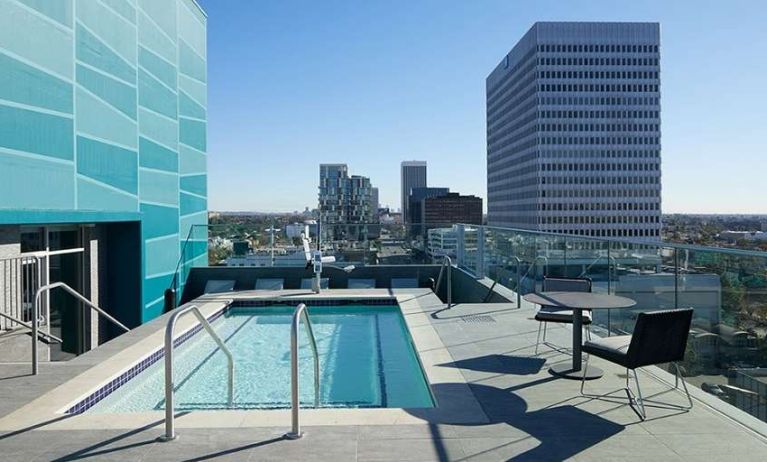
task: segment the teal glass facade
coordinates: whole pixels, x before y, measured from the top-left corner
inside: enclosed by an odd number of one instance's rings
[[[163,290],[169,287],[185,240],[192,225],[207,223],[206,126],[207,105],[206,16],[194,0],[0,0],[0,193],[0,224],[140,222],[141,237],[134,250],[141,253],[141,321],[147,321],[163,312]],[[185,252],[186,264],[207,263],[206,245],[197,245],[194,253]]]

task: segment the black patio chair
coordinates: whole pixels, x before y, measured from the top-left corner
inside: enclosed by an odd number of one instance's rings
[[[587,341],[581,350],[589,355],[585,359],[583,368],[584,372],[581,385],[581,395],[600,398],[606,395],[588,395],[584,393],[585,375],[590,354],[625,367],[627,371],[625,390],[629,399],[629,403],[642,420],[647,418],[636,369],[646,366],[668,363],[672,363],[675,368],[675,390],[681,380],[689,405],[685,406],[667,405],[671,407],[681,409],[691,409],[693,404],[686,383],[681,375],[678,364],[684,357],[693,313],[693,308],[639,313],[633,335],[614,336]],[[629,371],[633,372],[637,390],[637,396],[634,395],[629,386]]]
[[[570,310],[544,305],[538,311],[535,316],[535,320],[539,321],[539,325],[535,348],[535,355],[538,354],[539,345],[542,343],[546,344],[546,330],[548,323],[565,323],[572,324],[574,313]],[[563,291],[570,292],[592,292],[592,283],[590,279],[584,278],[554,278],[544,277],[542,288],[543,292]],[[592,321],[591,310],[583,310],[582,317],[582,321],[587,338],[590,339],[590,325]],[[553,346],[557,351],[562,349],[557,346]],[[543,338],[541,341],[541,331],[543,331]]]

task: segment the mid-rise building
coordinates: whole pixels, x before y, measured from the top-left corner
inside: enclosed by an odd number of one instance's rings
[[[377,215],[378,209],[380,208],[379,195],[379,189],[380,188],[374,187],[372,188],[371,189],[371,207],[373,211],[374,215]]]
[[[319,199],[320,229],[323,239],[364,239],[369,237],[368,233],[373,231],[369,229],[368,225],[375,222],[375,214],[372,208],[372,187],[369,178],[357,175],[349,176],[347,164],[320,164]]]
[[[423,211],[422,213],[423,200],[428,197],[433,197],[445,195],[449,193],[449,188],[437,187],[420,187],[416,188],[411,188],[408,200],[408,205],[410,216],[408,221],[411,226],[411,233],[414,235],[422,234],[424,230],[421,225],[423,222]]]
[[[601,237],[617,237],[654,240],[659,239],[661,226],[660,42],[660,28],[658,23],[543,22],[534,24],[486,79],[488,220],[489,225]]]
[[[426,229],[441,224],[466,224],[481,225],[483,220],[482,198],[470,195],[461,195],[458,193],[448,193],[443,195],[427,197],[422,200],[422,207],[421,222]]]
[[[181,249],[193,225],[207,224],[206,126],[207,112],[206,15],[194,0],[151,2],[48,1],[38,2],[9,0],[2,2],[3,16],[0,44],[0,202],[0,254],[6,268],[20,262],[21,255],[42,251],[47,257],[32,257],[42,274],[40,279],[29,279],[19,273],[3,275],[0,285],[11,284],[33,294],[41,282],[64,282],[131,328],[163,313],[165,289],[171,286],[177,266],[207,265],[207,231],[194,232],[194,242]],[[59,290],[44,298],[51,316],[41,321],[64,342],[55,346],[61,354],[78,354],[119,332],[90,310],[80,311],[78,301]],[[0,301],[0,311],[29,322],[32,299]],[[9,320],[0,329],[15,325]]]
[[[409,223],[409,197],[410,193],[413,188],[427,187],[427,166],[425,161],[403,161],[401,164],[401,211],[404,223]]]

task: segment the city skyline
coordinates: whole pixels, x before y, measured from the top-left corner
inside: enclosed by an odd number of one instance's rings
[[[689,21],[689,9],[698,3],[649,1],[627,4],[617,13],[612,2],[531,2],[520,5],[503,2],[463,3],[382,3],[310,5],[241,4],[236,9],[218,2],[200,1],[218,21],[212,23],[209,59],[211,116],[210,135],[210,209],[277,211],[300,210],[313,202],[314,172],[319,163],[345,162],[355,171],[370,177],[380,189],[380,204],[396,207],[399,202],[399,162],[416,158],[429,162],[431,182],[486,198],[484,103],[484,79],[497,62],[536,21],[649,21],[661,23],[662,51],[663,213],[767,213],[767,204],[760,200],[757,187],[765,162],[759,115],[767,100],[759,81],[767,64],[750,58],[751,52],[767,46],[767,36],[759,25],[766,6],[756,2],[739,2],[737,6],[713,3],[699,12],[694,22]],[[274,193],[255,194],[254,176]],[[733,29],[738,31],[738,42],[749,46],[731,46]],[[281,181],[287,169],[293,181]]]

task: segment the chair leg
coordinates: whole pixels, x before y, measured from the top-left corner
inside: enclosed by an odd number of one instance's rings
[[[686,409],[690,409],[694,406],[689,391],[687,387],[686,382],[681,374],[678,363],[674,362],[675,372],[675,388],[678,388],[678,382],[681,380],[683,387],[685,393],[688,400],[689,405]]]
[[[537,336],[535,348],[535,354],[537,357],[540,341],[541,331],[543,322],[539,322],[539,326]]]
[[[580,389],[581,396],[585,396],[584,389],[585,382],[585,378],[588,367],[588,363],[590,356],[589,354],[584,354],[582,368],[582,377]]]
[[[543,325],[543,338],[542,342],[544,343],[546,342],[546,338],[547,328],[548,322],[544,322]]]
[[[629,377],[629,369],[627,369],[627,384],[626,391],[629,399],[629,403],[643,421],[646,419],[646,413],[638,377],[637,369],[632,370],[633,372],[637,390],[637,396],[635,397],[632,392],[628,385]],[[632,403],[636,405],[635,408]]]

